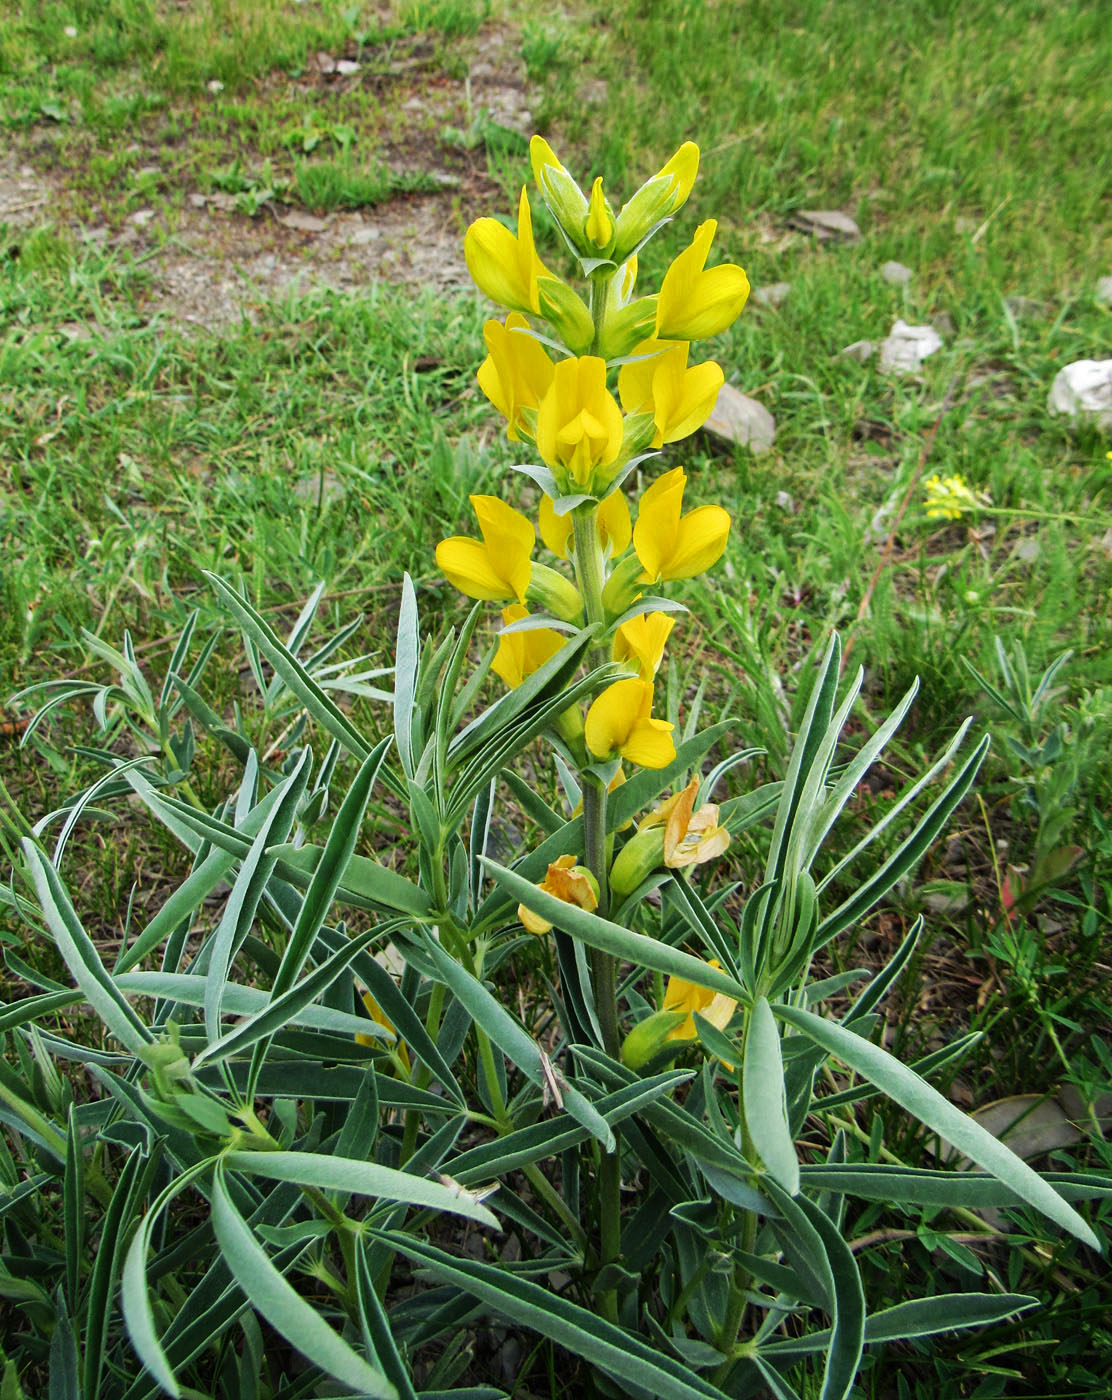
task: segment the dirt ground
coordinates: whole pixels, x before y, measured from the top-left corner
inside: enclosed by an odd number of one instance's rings
[[[518,37],[511,31],[494,30],[477,35],[463,76],[437,73],[418,42],[400,59],[398,78],[412,93],[401,101],[388,144],[375,153],[395,174],[420,173],[435,191],[400,196],[378,205],[318,215],[285,203],[267,201],[252,217],[237,208],[235,195],[180,188],[158,206],[94,223],[73,215],[71,195],[81,182],[80,170],[68,168],[48,125],[23,133],[0,158],[0,225],[21,231],[49,224],[66,228],[77,241],[97,244],[142,263],[150,284],[141,309],[178,326],[218,329],[248,316],[259,302],[320,285],[349,291],[377,280],[454,291],[469,285],[461,239],[466,223],[494,194],[481,141],[473,150],[450,148],[436,137],[445,126],[465,127],[474,112],[525,138],[534,130]],[[358,67],[355,61],[323,53],[314,56],[297,87],[309,103],[320,87],[360,81],[360,74],[338,72],[338,66]],[[144,148],[144,158],[157,161],[158,149]]]

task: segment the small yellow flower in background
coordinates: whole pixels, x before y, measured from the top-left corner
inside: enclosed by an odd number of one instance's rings
[[[495,320],[485,322],[483,336],[489,352],[476,375],[480,387],[494,406],[507,419],[507,435],[510,441],[520,441],[522,432],[531,437],[530,425],[522,416],[525,410],[535,411],[551,384],[555,366],[543,347],[529,332],[529,323],[523,315],[513,311],[503,324]]]
[[[716,220],[708,220],[699,226],[689,247],[679,254],[668,269],[662,282],[657,307],[656,336],[660,339],[696,340],[718,334],[732,324],[746,303],[750,288],[745,272],[735,264],[723,264],[707,270],[705,264],[717,226]]]
[[[606,387],[606,362],[599,357],[584,356],[563,360],[555,366],[553,381],[540,405],[537,422],[536,444],[542,458],[552,469],[565,471],[576,486],[590,489],[596,470],[613,465],[622,448],[624,425],[620,408]]]
[[[638,518],[633,531],[634,548],[643,570],[642,582],[654,583],[660,580],[675,580],[694,577],[712,566],[725,551],[730,524],[728,513],[719,506],[706,505],[682,516],[682,503],[686,477],[681,466],[666,473],[647,489],[641,499]]]
[[[671,735],[674,725],[652,717],[653,689],[651,682],[631,678],[619,681],[606,688],[591,704],[585,720],[585,741],[590,752],[599,759],[608,759],[618,755],[642,767],[652,769],[664,768],[675,759],[676,753]]]
[[[627,548],[632,538],[632,525],[627,502],[620,491],[614,491],[600,504],[597,516],[597,527],[603,550],[609,549],[611,557],[618,558]],[[573,529],[571,512],[558,516],[550,497],[542,496],[539,513],[539,529],[542,540],[551,552],[564,559],[568,558]]]
[[[661,220],[671,216],[687,201],[698,172],[700,155],[698,146],[691,142],[685,142],[659,172],[642,185],[622,208],[617,219],[615,231],[615,257],[620,259],[628,256]]]
[[[632,354],[647,357],[623,365],[619,371],[618,386],[622,407],[628,413],[648,412],[653,415],[656,431],[651,447],[657,448],[688,436],[702,426],[713,410],[724,376],[720,366],[712,360],[688,367],[689,345],[685,342],[667,343],[652,339],[636,347]]]
[[[560,650],[564,643],[559,633],[550,628],[539,627],[516,632],[504,632],[499,635],[499,643],[491,668],[509,688],[516,688]],[[529,617],[528,609],[518,603],[502,610],[501,616],[506,626]]]
[[[537,278],[550,275],[537,255],[533,238],[530,207],[526,191],[523,186],[519,202],[517,236],[497,220],[487,217],[478,219],[468,228],[465,240],[465,259],[470,275],[480,290],[494,301],[512,310],[540,314]]]
[[[478,520],[482,541],[464,537],[452,537],[441,542],[436,549],[436,563],[453,585],[467,596],[484,601],[524,601],[532,570],[530,558],[535,542],[535,530],[526,517],[496,497],[474,495],[469,497]]]
[[[667,1034],[666,1040],[692,1041],[698,1038],[693,1016],[697,1012],[720,1031],[725,1030],[734,1014],[738,1003],[722,993],[717,993],[672,975],[667,981],[662,1012],[686,1011],[687,1018]],[[720,964],[715,960],[711,960],[708,966],[720,970]]]
[[[964,478],[959,474],[941,477],[936,473],[926,481],[925,486],[927,493],[924,504],[929,518],[956,520],[988,503],[986,499],[980,498],[968,485]]]
[[[367,990],[362,993],[363,1002],[373,1022],[394,1034],[395,1040],[391,1053],[400,1063],[407,1076],[412,1068],[406,1044],[397,1036],[396,1029],[382,1010],[374,996]],[[357,1044],[372,1046],[380,1043],[376,1037],[359,1033],[354,1037]]]
[[[619,662],[634,658],[640,667],[642,680],[651,681],[661,664],[666,643],[674,624],[674,618],[661,611],[656,611],[646,614],[642,613],[623,624],[616,631],[613,646],[613,659]]]
[[[579,865],[575,855],[565,854],[549,866],[544,880],[538,884],[537,888],[567,903],[588,911],[594,911],[598,905],[598,884],[593,875],[586,867]],[[527,931],[537,935],[545,934],[552,929],[553,924],[530,910],[523,904],[519,904],[517,913],[520,921]]]
[[[704,804],[696,811],[694,805],[700,781],[694,777],[686,788],[666,801],[640,824],[642,829],[665,824],[663,853],[664,863],[668,868],[679,869],[709,861],[724,853],[730,842],[729,833],[718,824],[719,810],[717,804]]]

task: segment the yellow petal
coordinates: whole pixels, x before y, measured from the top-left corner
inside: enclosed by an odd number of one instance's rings
[[[524,600],[531,570],[530,557],[536,539],[534,528],[527,518],[497,497],[474,495],[469,497],[476,514],[483,539],[487,547],[492,565],[507,582],[519,602]]]
[[[669,392],[662,393],[654,381],[655,419],[662,445],[683,439],[701,427],[713,411],[724,377],[721,367],[712,360],[685,369],[682,374],[669,380]]]
[[[538,627],[527,630],[501,633],[497,650],[491,668],[510,689],[515,688],[549,660],[563,646],[563,640],[554,629]],[[506,627],[529,616],[528,609],[516,604],[502,610],[502,619]]]
[[[713,219],[699,226],[689,247],[679,254],[665,274],[658,298],[656,328],[657,338],[693,340],[716,334],[728,327],[744,307],[749,293],[748,279],[740,267],[728,263],[706,271],[705,264],[717,225]]]
[[[648,614],[641,614],[625,623],[617,631],[614,642],[613,655],[616,662],[632,658],[640,665],[642,680],[651,680],[660,666],[668,637],[674,625],[674,620],[663,612],[658,611]]]
[[[551,499],[546,494],[541,500],[538,523],[541,537],[545,545],[553,554],[565,559],[569,557],[570,542],[573,532],[573,524],[570,512],[563,515],[558,515]]]
[[[637,522],[633,529],[633,546],[644,570],[647,581],[656,582],[661,576],[661,571],[670,556],[679,527],[683,495],[686,478],[682,467],[677,467],[664,474],[645,491],[640,502]]]
[[[527,193],[523,186],[519,202],[517,237],[492,217],[479,219],[468,228],[465,240],[465,259],[470,273],[477,286],[494,301],[518,311],[539,313],[537,278],[548,274],[535,252]]]
[[[619,369],[618,388],[622,408],[629,414],[651,410],[653,391],[653,377],[659,363],[658,357],[671,346],[654,338],[643,342],[635,347],[631,353],[632,359]]]
[[[482,542],[465,537],[453,537],[438,543],[435,554],[437,565],[446,576],[451,584],[470,598],[487,601],[506,601],[516,596],[516,591],[492,565],[487,547]]]
[[[695,509],[681,519],[670,555],[663,565],[661,577],[666,580],[675,580],[693,577],[706,571],[721,557],[725,550],[730,526],[730,517],[724,509],[713,504]]]
[[[598,516],[598,526],[600,538],[604,548],[609,547],[611,558],[617,559],[628,548],[632,534],[632,524],[627,503],[620,490],[612,492],[600,505]]]
[[[644,768],[658,770],[666,767],[676,759],[676,749],[671,736],[674,726],[669,722],[649,717],[638,721],[620,751],[623,757]]]
[[[624,745],[639,718],[644,694],[648,691],[651,705],[652,687],[637,679],[631,678],[614,683],[599,694],[589,708],[585,722],[585,740],[590,753],[599,758],[609,758]]]
[[[602,180],[599,176],[594,182],[589,200],[589,208],[585,228],[586,238],[601,251],[609,247],[614,235],[614,219],[607,206],[602,191]]]

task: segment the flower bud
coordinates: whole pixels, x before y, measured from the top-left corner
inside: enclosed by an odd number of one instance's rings
[[[611,573],[603,589],[602,600],[608,616],[614,618],[621,616],[642,594],[645,586],[641,581],[643,572],[640,561],[634,554],[619,563]]]
[[[666,165],[637,191],[622,209],[616,222],[615,245],[612,255],[615,261],[620,261],[633,252],[661,220],[668,218],[680,208],[689,195],[698,171],[699,149],[694,143],[685,142]]]
[[[615,220],[602,191],[602,177],[597,177],[592,188],[585,228],[586,239],[599,256],[606,256],[613,244],[615,229]]]
[[[653,335],[656,323],[658,298],[654,296],[639,297],[611,313],[609,309],[605,318],[600,338],[600,353],[608,360],[619,359],[630,354],[640,344]]]
[[[547,206],[568,237],[578,246],[582,243],[582,232],[588,217],[588,201],[577,183],[542,137],[534,135],[530,143],[530,156],[534,177]]]

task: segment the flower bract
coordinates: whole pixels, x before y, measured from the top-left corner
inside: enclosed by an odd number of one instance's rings
[[[469,498],[478,520],[482,540],[456,536],[442,541],[436,548],[436,563],[453,585],[466,595],[479,600],[524,602],[532,570],[530,556],[535,543],[535,530],[526,517],[496,497],[474,495]]]
[[[730,525],[728,513],[719,506],[709,505],[697,508],[686,515],[681,514],[686,477],[681,466],[666,473],[647,489],[641,499],[638,518],[633,531],[634,548],[644,571],[642,582],[653,582],[694,577],[712,566],[724,553]]]
[[[676,750],[671,736],[674,725],[652,717],[653,688],[651,683],[633,677],[616,682],[602,691],[589,708],[585,723],[585,741],[590,752],[599,759],[609,759],[618,754],[639,766],[651,769],[664,768],[674,760]]]
[[[656,336],[660,339],[694,340],[718,334],[732,324],[745,305],[750,288],[745,272],[735,264],[725,264],[709,269],[704,267],[717,226],[716,220],[708,220],[699,226],[689,247],[679,254],[669,267],[661,285],[657,307]]]

